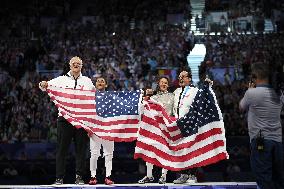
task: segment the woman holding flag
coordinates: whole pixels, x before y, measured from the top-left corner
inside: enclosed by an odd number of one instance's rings
[[[94,134],[90,137],[90,150],[91,154],[90,163],[91,178],[89,182],[90,185],[96,185],[98,181],[97,180],[96,176],[97,164],[98,159],[100,155],[101,145],[103,148],[103,154],[105,158],[105,165],[106,171],[105,184],[108,185],[114,184],[110,177],[111,175],[112,167],[112,163],[114,148],[114,141],[111,141],[103,139]],[[103,92],[106,90],[107,86],[107,82],[105,78],[103,77],[97,77],[95,85],[98,92]]]
[[[168,92],[169,83],[169,79],[166,77],[161,77],[158,81],[157,91],[156,95],[151,96],[150,100],[156,101],[162,105],[165,109],[168,115],[172,116],[173,114],[172,110],[173,110],[172,106],[173,108],[174,97],[173,93]],[[152,182],[154,181],[154,178],[152,173],[153,171],[153,164],[146,162],[147,171],[147,175],[142,179],[137,182],[141,184]],[[161,184],[167,183],[166,182],[167,169],[162,168],[162,174],[158,182]],[[149,95],[150,93],[154,94],[153,93],[152,89],[148,90],[150,89],[146,90],[146,94]]]
[[[136,145],[134,159],[141,158],[148,162],[173,171],[180,171],[180,177],[174,181],[175,184],[190,183],[196,182],[196,177],[194,176],[196,167],[212,163],[227,157],[224,146],[224,141],[219,141],[220,149],[215,150],[214,137],[198,141],[195,136],[198,134],[205,135],[201,132],[206,132],[208,128],[211,128],[210,120],[207,124],[207,117],[211,119],[213,115],[215,121],[213,127],[221,127],[223,122],[220,119],[218,110],[215,111],[203,108],[203,104],[198,104],[203,102],[207,97],[206,95],[208,90],[199,89],[191,85],[191,76],[190,72],[182,71],[179,76],[179,80],[180,88],[176,89],[174,93],[173,112],[175,119],[169,117],[162,112],[166,111],[158,104],[150,101],[145,107],[142,123]],[[215,158],[208,160],[208,157],[202,153],[198,156],[197,160],[193,154],[199,153],[199,147],[203,147],[203,141],[206,141],[210,147],[209,152]],[[208,114],[203,118],[204,120],[195,123],[194,116],[190,117],[192,113],[198,113],[195,117],[199,118],[203,117],[199,113],[205,110],[210,112],[211,118]],[[149,179],[149,174],[139,182],[141,183],[150,182],[154,179]],[[214,105],[215,100],[209,99],[204,104],[207,105]],[[219,133],[223,129],[217,128]],[[193,121],[193,125],[187,123]],[[212,86],[212,81],[207,80],[211,84]],[[204,94],[201,96],[202,90]],[[198,127],[202,128],[199,131]],[[218,152],[221,149],[222,153]]]

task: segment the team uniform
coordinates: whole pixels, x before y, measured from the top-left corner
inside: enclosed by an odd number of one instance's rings
[[[184,86],[186,87],[181,87],[176,89],[174,92],[174,100],[173,113],[176,118],[180,118],[184,116],[188,111],[192,103],[194,98],[190,98],[193,97],[194,97],[198,91],[198,88],[197,88],[193,86]],[[193,172],[195,172],[195,169],[190,169],[192,170],[186,170],[178,172],[182,175],[177,179],[173,181],[176,184],[181,184],[186,182],[191,183],[193,183],[197,182]],[[188,173],[191,172],[191,174]]]
[[[162,104],[168,115],[173,115],[173,111],[174,97],[173,93],[159,91],[157,94],[151,97],[151,100],[157,101],[158,103]],[[142,184],[150,182],[153,182],[154,180],[152,172],[153,170],[153,164],[146,162],[147,171],[147,175],[142,179],[137,182],[141,184]],[[164,184],[166,181],[167,169],[162,168],[162,174],[159,180],[160,185],[161,184]]]

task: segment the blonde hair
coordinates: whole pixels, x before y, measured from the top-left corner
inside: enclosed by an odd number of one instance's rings
[[[81,58],[77,56],[75,56],[71,58],[69,62],[69,66],[70,65],[75,62],[82,64],[83,64]]]

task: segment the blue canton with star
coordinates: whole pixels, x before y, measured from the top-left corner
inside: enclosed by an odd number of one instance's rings
[[[138,109],[139,100],[141,92],[138,90],[136,91],[109,91],[101,92],[97,91],[96,94],[96,100],[95,98],[96,104],[96,111],[98,115],[105,118],[108,117],[112,117],[124,115],[138,115],[139,112]]]
[[[209,85],[207,83],[200,87],[194,99],[192,104],[189,109],[189,112],[183,117],[177,120],[177,125],[181,131],[182,135],[185,137],[198,133],[198,128],[199,128],[212,122],[216,121],[220,121],[220,120],[216,104],[213,95],[209,89]]]

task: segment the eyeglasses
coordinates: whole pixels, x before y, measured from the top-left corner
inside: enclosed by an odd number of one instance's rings
[[[179,79],[189,78],[189,76],[188,75],[184,75],[184,76],[179,77]]]

